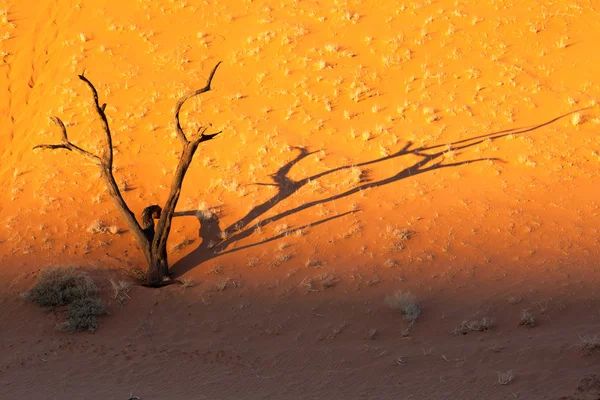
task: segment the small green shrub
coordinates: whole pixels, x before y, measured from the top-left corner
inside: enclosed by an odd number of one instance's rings
[[[96,286],[88,274],[74,267],[52,267],[42,271],[40,276],[35,286],[23,295],[26,299],[43,307],[52,309],[64,305],[69,304],[75,300],[94,296],[98,291]]]

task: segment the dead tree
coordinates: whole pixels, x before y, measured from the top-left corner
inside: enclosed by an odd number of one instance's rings
[[[113,159],[112,136],[105,111],[106,103],[100,105],[96,88],[83,74],[78,76],[92,91],[96,112],[100,118],[103,131],[105,148],[101,155],[96,155],[74,144],[69,140],[66,128],[62,120],[56,116],[50,118],[60,129],[63,135],[59,144],[39,144],[33,149],[65,149],[76,153],[90,160],[100,168],[102,178],[106,185],[107,189],[117,208],[143,252],[148,265],[146,274],[147,284],[153,286],[161,285],[169,274],[169,267],[166,248],[168,236],[170,232],[172,219],[180,194],[183,180],[198,147],[201,143],[212,139],[222,131],[206,135],[209,126],[201,126],[194,135],[188,138],[181,127],[180,118],[181,108],[188,99],[211,90],[211,83],[220,62],[212,70],[204,87],[188,94],[179,99],[174,110],[174,122],[177,136],[182,146],[182,152],[173,179],[168,197],[163,207],[156,205],[151,205],[142,210],[140,224],[124,199],[113,175]]]

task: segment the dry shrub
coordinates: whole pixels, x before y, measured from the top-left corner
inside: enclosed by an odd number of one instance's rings
[[[522,310],[521,314],[521,318],[519,324],[520,326],[524,326],[528,328],[532,328],[536,326],[537,322],[535,316],[532,314],[527,310]]]
[[[68,305],[67,316],[67,321],[57,325],[58,330],[71,332],[87,330],[93,332],[97,327],[97,316],[107,314],[105,306],[101,299],[97,297],[98,290],[94,282],[85,271],[74,267],[52,267],[42,271],[35,286],[24,294],[24,298],[49,310],[62,306]]]
[[[129,282],[121,280],[122,281],[116,281],[112,279],[109,280],[112,286],[112,298],[119,301],[119,305],[122,307],[127,299],[130,299],[130,296],[128,295],[131,285]]]
[[[592,336],[587,334],[586,336],[580,337],[581,341],[579,348],[582,353],[587,355],[591,355],[595,352],[600,350],[600,337],[597,335]]]
[[[452,332],[456,335],[461,334],[465,335],[469,332],[485,332],[490,331],[493,327],[495,323],[495,319],[493,318],[484,316],[484,317],[475,320],[463,321],[461,325]]]
[[[401,312],[405,320],[409,321],[412,326],[415,323],[419,316],[421,312],[421,307],[416,298],[412,293],[399,290],[392,295],[386,297],[386,304],[391,307]]]
[[[67,321],[57,325],[58,330],[70,332],[86,331],[94,332],[97,328],[97,317],[108,313],[105,306],[101,299],[89,297],[84,298],[76,299],[69,306],[67,316]]]
[[[77,299],[94,296],[98,291],[96,286],[88,274],[74,267],[52,267],[42,271],[35,286],[30,290],[24,294],[24,298],[43,307],[51,309],[71,303]]]

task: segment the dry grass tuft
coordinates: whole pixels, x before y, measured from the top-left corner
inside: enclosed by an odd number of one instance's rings
[[[519,324],[520,326],[524,326],[528,328],[532,328],[536,326],[537,322],[535,316],[531,314],[528,310],[525,309],[521,311],[521,316]]]
[[[181,280],[181,284],[183,288],[189,288],[194,286],[195,284],[195,283],[191,278],[187,277],[186,277]]]
[[[409,321],[410,324],[413,325],[421,314],[421,307],[416,298],[412,293],[399,290],[392,295],[387,296],[385,301],[388,306],[401,312],[405,320]]]
[[[597,334],[593,336],[587,335],[583,337],[580,337],[581,341],[579,348],[582,353],[586,355],[592,355],[595,351],[600,350],[600,338]]]
[[[109,279],[112,287],[113,292],[112,294],[112,298],[119,301],[119,305],[122,307],[127,299],[131,299],[128,293],[131,287],[131,285],[129,282],[121,280],[122,281],[116,281],[112,279]]]
[[[493,327],[495,323],[495,319],[485,316],[480,319],[473,320],[467,321],[463,321],[461,325],[452,332],[456,335],[461,334],[466,335],[467,333],[472,331],[477,332],[485,332],[490,331]]]

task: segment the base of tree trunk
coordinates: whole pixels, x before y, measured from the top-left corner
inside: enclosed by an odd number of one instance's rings
[[[165,282],[169,282],[171,280],[169,276],[168,262],[164,256],[159,259],[154,259],[149,263],[146,276],[146,283],[150,286],[156,287],[157,286],[163,286]]]

